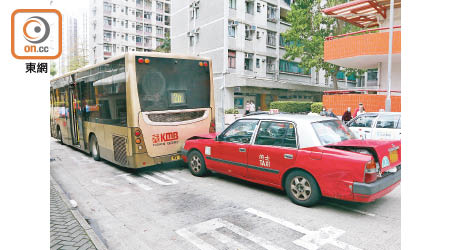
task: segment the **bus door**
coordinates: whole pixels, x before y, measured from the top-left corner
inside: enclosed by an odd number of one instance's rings
[[[72,140],[72,145],[79,145],[79,141],[78,122],[78,114],[77,110],[79,105],[78,101],[78,95],[76,85],[72,84],[69,87],[69,115],[70,133]]]

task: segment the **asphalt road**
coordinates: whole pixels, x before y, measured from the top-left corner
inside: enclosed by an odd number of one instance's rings
[[[88,155],[66,146],[61,145],[51,138],[51,174],[71,199],[76,200],[81,213],[99,235],[109,249],[148,249],[175,250],[200,249],[204,250],[223,249],[309,249],[366,249],[383,250],[400,249],[401,201],[401,190],[400,186],[386,196],[372,203],[366,204],[347,202],[331,199],[323,199],[316,207],[308,208],[295,205],[281,191],[214,173],[210,176],[201,178],[192,176],[187,168],[182,165],[174,163],[132,172],[105,161],[96,162]]]

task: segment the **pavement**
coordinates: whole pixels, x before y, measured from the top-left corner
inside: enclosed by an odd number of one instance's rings
[[[106,248],[96,235],[92,231],[92,229],[81,215],[66,198],[62,190],[56,182],[51,177],[50,190],[50,245],[51,249],[72,250],[102,250]]]
[[[215,173],[203,178],[192,176],[187,168],[182,164],[166,164],[137,171],[130,171],[105,161],[95,162],[89,155],[51,140],[51,156],[54,160],[50,164],[51,175],[69,197],[78,203],[78,209],[108,249],[115,250],[149,249],[164,250],[223,250],[227,249],[328,250],[344,249],[363,250],[396,250],[401,248],[400,226],[401,218],[401,186],[373,203],[357,203],[325,198],[317,205],[309,209],[293,204],[282,191]]]

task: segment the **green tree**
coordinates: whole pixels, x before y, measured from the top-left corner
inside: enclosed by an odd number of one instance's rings
[[[50,74],[53,78],[57,73],[56,66],[55,62],[51,62],[50,67]]]
[[[170,38],[165,38],[162,44],[155,49],[155,51],[159,52],[170,53],[171,49],[171,47],[170,42],[171,44]]]
[[[337,75],[339,71],[345,71],[347,76],[353,74],[361,75],[363,71],[352,69],[345,69],[337,65],[325,62],[323,57],[324,49],[324,42],[326,37],[342,34],[358,30],[358,27],[354,26],[336,18],[327,16],[321,12],[323,9],[334,6],[341,3],[347,2],[347,0],[297,0],[291,5],[291,10],[288,14],[287,19],[291,26],[282,36],[286,43],[286,53],[284,56],[285,59],[293,60],[298,57],[302,60],[298,65],[308,71],[312,68],[321,69],[325,71],[325,77],[331,76],[334,88],[338,90],[338,82]]]

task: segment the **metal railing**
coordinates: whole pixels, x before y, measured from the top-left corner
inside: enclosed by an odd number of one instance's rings
[[[379,28],[364,30],[359,31],[343,34],[334,36],[330,36],[325,38],[326,41],[332,40],[337,38],[341,38],[343,37],[355,35],[365,33],[377,31],[384,30],[389,30],[389,27],[381,27],[383,28]],[[401,29],[401,26],[395,26],[392,28],[397,29]]]

